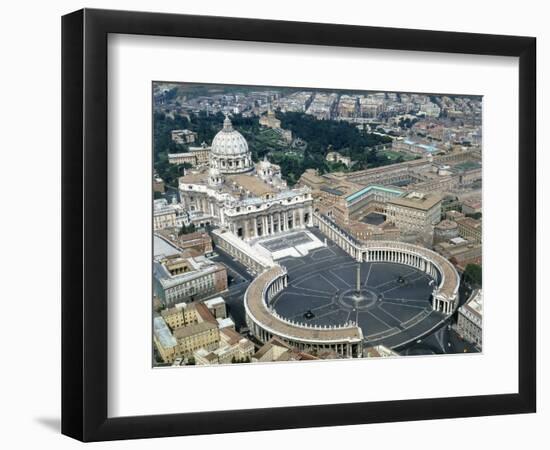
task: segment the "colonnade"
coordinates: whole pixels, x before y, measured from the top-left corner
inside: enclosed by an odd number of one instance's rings
[[[454,311],[454,301],[445,300],[437,297],[437,295],[433,295],[432,302],[432,307],[433,309],[444,313],[449,315],[453,313]]]
[[[375,249],[373,250],[369,250],[362,252],[361,261],[368,262],[374,261],[385,262],[389,262],[407,265],[420,270],[428,274],[435,280],[437,280],[439,276],[439,272],[437,267],[433,262],[426,259],[422,256],[411,252],[389,249]]]
[[[332,350],[342,357],[361,357],[363,335],[361,329],[356,326],[320,327],[296,323],[279,317],[271,307],[271,302],[275,295],[287,286],[288,280],[286,270],[278,265],[265,270],[251,283],[245,294],[246,321],[251,332],[262,342],[266,342],[275,337],[300,351],[314,354]],[[453,313],[457,305],[459,280],[458,274],[452,264],[431,250],[410,244],[391,241],[373,241],[360,243],[326,217],[315,213],[313,217],[315,223],[324,234],[360,262],[377,261],[404,264],[425,272],[432,278],[432,308],[448,315]]]
[[[353,358],[362,357],[362,343],[360,342],[321,343],[309,342],[305,342],[289,336],[279,335],[275,335],[254,322],[251,321],[247,324],[250,330],[258,340],[264,343],[268,342],[273,336],[301,352],[318,354],[322,352],[328,352],[332,351],[345,358]]]
[[[265,297],[268,305],[270,303],[271,299],[288,285],[288,277],[285,272],[285,274],[275,279],[266,287],[265,292]]]
[[[360,243],[355,238],[348,234],[329,219],[326,217],[317,213],[314,213],[314,224],[318,226],[321,232],[359,262],[361,261]]]
[[[257,339],[264,343],[268,342],[273,336],[299,351],[318,354],[322,352],[327,352],[332,351],[345,358],[353,358],[362,357],[362,342],[351,342],[323,343],[307,342],[301,341],[293,337],[276,334],[275,335],[269,331],[252,321],[250,321],[247,325]]]
[[[316,338],[323,331],[330,334],[331,328],[318,326],[307,326],[294,323],[281,318],[270,309],[270,303],[274,296],[286,287],[288,283],[288,276],[284,269],[270,280],[266,282],[262,290],[261,298],[248,299],[254,289],[249,288],[245,294],[246,321],[250,331],[262,342],[266,344],[273,336],[299,351],[317,354],[326,351],[332,351],[345,358],[362,357],[362,334],[357,338],[351,338],[324,340],[320,337]],[[274,321],[283,325],[281,331],[274,331],[277,323],[269,323],[269,326],[260,323],[250,312],[248,305],[249,300],[262,302],[264,307],[270,311]],[[310,338],[300,338],[287,332],[287,329],[297,328],[303,333],[310,334]],[[346,329],[346,326],[332,328]],[[349,327],[351,331],[354,327]],[[282,329],[286,329],[284,333]]]
[[[430,250],[410,244],[388,241],[371,241],[367,243],[360,243],[341,229],[328,217],[315,213],[314,217],[315,223],[325,235],[359,262],[389,262],[408,265],[424,272],[433,279],[432,308],[445,314],[452,314],[458,304],[458,292],[459,278],[452,264]],[[451,295],[442,295],[443,286]],[[454,275],[446,280],[445,272]],[[445,269],[441,266],[445,264]]]

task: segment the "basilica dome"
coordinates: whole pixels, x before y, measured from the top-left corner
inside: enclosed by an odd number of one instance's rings
[[[249,171],[253,168],[251,156],[246,140],[238,131],[234,129],[230,119],[226,116],[222,130],[217,133],[212,142],[210,157],[210,167],[217,169],[223,174],[240,173]]]

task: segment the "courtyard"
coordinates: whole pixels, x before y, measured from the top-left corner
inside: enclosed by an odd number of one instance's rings
[[[359,264],[330,241],[328,246],[313,250],[307,255],[300,258],[283,258],[278,262],[287,268],[289,276],[288,286],[274,298],[271,305],[279,315],[293,321],[314,325],[329,326],[342,325],[349,322],[353,322],[362,328],[365,346],[382,344],[395,349],[400,349],[432,333],[446,322],[446,315],[432,310],[431,304],[432,278],[424,272],[403,264],[380,262],[367,262]],[[359,266],[359,290],[357,290],[358,264]]]

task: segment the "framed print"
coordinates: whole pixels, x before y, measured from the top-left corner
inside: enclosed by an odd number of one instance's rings
[[[535,38],[523,37],[86,9],[62,17],[63,168],[62,433],[80,440],[91,441],[535,412],[536,384]]]

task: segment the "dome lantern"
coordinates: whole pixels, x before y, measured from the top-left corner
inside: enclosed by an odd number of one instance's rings
[[[228,115],[225,115],[225,118],[223,124],[223,131],[229,132],[233,131],[232,123]]]

